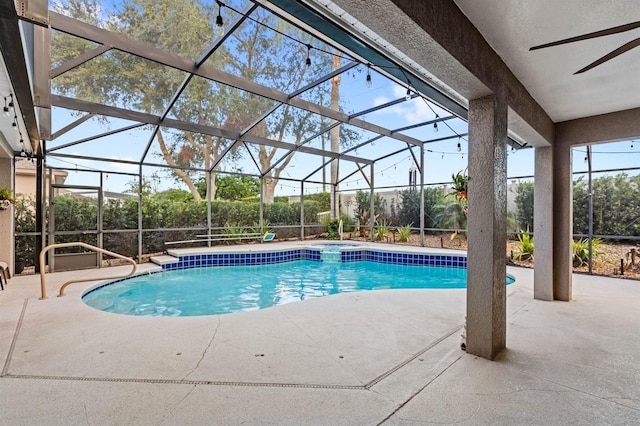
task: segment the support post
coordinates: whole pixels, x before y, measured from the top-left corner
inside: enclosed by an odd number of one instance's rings
[[[372,162],[371,166],[370,179],[370,213],[369,217],[370,221],[370,241],[373,242],[374,240],[374,235],[375,213],[375,204],[374,181],[374,165]]]
[[[553,198],[553,299],[561,301],[570,301],[572,297],[572,245],[573,223],[572,152],[570,144],[560,144],[556,142],[553,147],[553,165],[554,173]]]
[[[300,201],[300,237],[301,241],[304,241],[305,237],[304,226],[305,226],[304,219],[304,181],[300,181],[301,185],[300,192],[301,190]],[[324,187],[324,182],[323,185]]]
[[[33,261],[35,265],[35,272],[40,273],[40,266],[37,258],[42,249],[45,245],[45,237],[46,233],[45,222],[45,214],[43,209],[45,204],[44,199],[45,194],[44,181],[45,183],[44,174],[45,173],[44,166],[44,140],[43,142],[41,156],[36,157],[36,193],[35,197],[36,209],[36,224],[35,224],[37,233],[35,240],[35,252],[33,257]]]
[[[261,176],[260,181],[260,194],[259,215],[259,226],[261,231],[261,235],[263,235],[263,230],[264,208],[264,178],[265,177]],[[261,245],[264,241],[261,237],[260,241]]]
[[[588,240],[589,253],[588,260],[588,273],[591,274],[593,273],[593,254],[592,256],[593,248],[593,193],[592,170],[592,160],[591,153],[592,155],[591,147],[588,145],[586,149],[587,152],[588,172]]]
[[[138,263],[142,263],[143,234],[142,233],[142,219],[143,211],[142,207],[143,199],[143,190],[142,167],[140,163],[138,177],[139,181],[138,208]]]
[[[425,219],[424,197],[425,165],[425,156],[424,145],[420,145],[420,177],[421,175],[420,184],[420,245],[424,248],[424,235]]]
[[[207,234],[212,236],[212,210],[211,212],[212,205],[211,200],[212,202],[212,196],[211,192],[212,184],[212,177],[213,173],[210,169],[207,173],[207,214]],[[208,237],[207,245],[210,247],[212,246],[211,237]]]
[[[467,302],[467,352],[492,360],[506,347],[506,198],[507,186],[506,182],[507,114],[506,90],[498,93],[470,101],[469,114],[469,192]]]
[[[534,205],[534,256],[535,260],[534,269],[534,299],[553,301],[553,195],[553,147],[535,147]]]

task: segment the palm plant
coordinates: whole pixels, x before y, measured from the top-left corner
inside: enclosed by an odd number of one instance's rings
[[[529,233],[528,227],[525,234],[524,231],[520,230],[521,234],[518,234],[518,239],[519,243],[518,252],[513,256],[517,260],[524,260],[533,259],[534,255],[534,248],[533,237]]]
[[[405,242],[407,242],[409,237],[411,233],[411,229],[412,223],[399,228],[398,227],[398,232],[400,241]]]

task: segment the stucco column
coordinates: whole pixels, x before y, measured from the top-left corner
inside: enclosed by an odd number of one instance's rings
[[[536,147],[535,152],[534,208],[534,283],[534,298],[537,299],[550,301],[554,299],[553,288],[553,248],[554,244],[553,235],[553,147]]]
[[[6,262],[9,266],[12,277],[14,273],[14,208],[13,206],[6,210],[0,210],[0,260]],[[13,189],[13,164],[11,158],[0,158],[0,186]]]
[[[469,186],[467,299],[467,352],[492,360],[506,346],[506,208],[507,178],[506,169],[507,127],[507,110],[506,97],[503,93],[469,101]]]
[[[567,144],[555,143],[553,147],[553,167],[554,171],[553,186],[553,299],[563,301],[570,301],[572,297],[572,236],[573,232],[572,165],[572,154],[571,147]]]

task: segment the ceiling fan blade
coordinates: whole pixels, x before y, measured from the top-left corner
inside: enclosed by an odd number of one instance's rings
[[[557,41],[536,46],[530,48],[529,51],[565,44],[599,37],[609,35],[615,34],[635,29],[640,27],[640,21],[635,22],[607,29],[586,34]]]
[[[594,68],[614,58],[634,48],[640,46],[640,38],[639,38],[627,43],[611,52],[576,72],[573,75],[582,73]]]

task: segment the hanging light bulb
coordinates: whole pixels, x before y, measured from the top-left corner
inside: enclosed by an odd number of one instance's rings
[[[223,19],[221,15],[221,9],[223,5],[220,1],[217,1],[219,8],[218,14],[216,18],[216,30],[215,28],[216,35],[220,37],[224,35],[224,23]]]
[[[587,163],[588,161],[588,155],[585,155],[584,162]]]
[[[26,157],[26,153],[23,147],[20,154],[22,158],[23,157]]]
[[[444,153],[442,153],[441,158],[442,159],[444,159]]]
[[[11,92],[9,96],[10,98],[9,105],[8,103],[9,108],[14,108],[13,95]]]
[[[17,115],[14,115],[14,119],[12,125],[12,127],[17,128]]]
[[[630,147],[632,151],[634,148],[634,144],[633,146],[634,141],[632,139],[631,144],[631,146]]]
[[[372,80],[370,70],[370,64],[367,64],[367,68],[366,83],[367,88],[371,88],[372,86]]]
[[[7,104],[7,99],[5,96],[4,99],[5,104],[3,108],[3,115],[6,117],[10,117],[9,108]]]
[[[437,113],[435,116],[435,120],[433,126],[435,132],[439,131],[438,130],[438,124],[437,120],[439,119],[439,115]]]
[[[462,148],[461,149],[461,144],[458,140],[457,147],[457,151],[460,152],[461,152]]]
[[[511,148],[511,152],[515,152],[516,151],[515,146],[512,145]]]
[[[311,66],[310,52],[312,47],[310,44],[307,44],[307,54],[305,63],[307,67]]]

